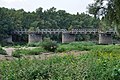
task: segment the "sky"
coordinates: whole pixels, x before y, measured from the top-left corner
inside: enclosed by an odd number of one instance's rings
[[[78,12],[80,13],[85,12],[86,14],[87,9],[86,9],[88,5],[89,4],[94,2],[94,0],[0,0],[0,7],[5,7],[10,9],[11,8],[15,8],[16,10],[20,9],[24,9],[26,11],[30,11],[30,12],[34,11],[38,8],[41,7],[45,10],[50,9],[48,8],[54,7],[58,9],[56,10],[67,10],[65,11],[72,14],[76,14]]]

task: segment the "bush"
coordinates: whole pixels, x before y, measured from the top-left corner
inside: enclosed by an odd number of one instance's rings
[[[119,61],[120,63],[120,57],[117,56],[112,56],[112,54],[109,58],[109,53],[101,53],[101,55],[100,56],[96,56],[97,52],[96,54],[90,53],[86,54],[82,54],[78,56],[73,56],[69,55],[61,57],[59,56],[55,56],[51,58],[43,60],[39,60],[35,59],[33,60],[25,59],[21,59],[4,63],[3,62],[0,66],[2,77],[3,80],[9,79],[14,80],[34,80],[32,79],[39,80],[119,80],[120,78],[120,66]],[[120,54],[118,55],[120,56]]]
[[[56,50],[58,46],[56,42],[50,41],[52,40],[46,39],[48,40],[43,41],[42,47],[46,50],[51,52],[55,52],[55,50]]]
[[[57,49],[56,51],[59,52],[65,52],[73,50],[77,50],[79,49],[75,46],[65,45],[60,45]]]
[[[120,54],[118,51],[120,47],[120,46],[106,45],[108,46],[97,45],[93,46],[88,46],[93,48],[90,48],[94,50],[95,51],[85,54],[81,54],[77,56],[70,55],[60,56],[54,56],[44,60],[40,60],[34,59],[33,60],[29,59],[24,59],[24,58],[13,61],[1,62],[0,68],[2,77],[2,80],[39,80],[120,80]],[[96,52],[100,50],[98,49],[102,49],[101,50],[100,52]],[[67,49],[67,46],[63,46],[66,47]],[[64,47],[63,50],[65,49]],[[108,49],[110,50],[107,50]]]
[[[15,44],[12,42],[0,41],[0,44],[2,47],[7,46],[13,46]]]
[[[120,53],[120,46],[116,45],[95,45],[97,46],[93,46],[91,50],[91,52],[97,53],[99,52],[106,53],[104,52],[109,53]]]
[[[4,50],[0,47],[0,54],[5,55],[7,55],[6,51]]]
[[[20,55],[24,52],[22,50],[18,49],[16,50],[12,53],[13,58],[14,57],[20,58],[22,55]]]
[[[64,52],[68,50],[63,46],[60,45],[57,49],[56,51],[59,52]]]
[[[119,65],[120,61],[120,54],[117,54],[113,52],[111,53],[107,52],[103,52],[95,53],[91,52],[91,54],[94,56],[91,56],[91,60],[89,62],[88,67],[88,71],[87,76],[88,74],[88,79],[85,80],[120,80],[120,63]]]
[[[2,79],[4,80],[8,79],[15,80],[82,80],[83,76],[81,75],[84,73],[86,66],[83,65],[79,62],[81,62],[80,58],[77,58],[73,56],[68,55],[70,56],[67,56],[61,57],[55,56],[52,58],[44,60],[37,60],[21,59],[14,61],[3,63],[1,68]]]
[[[22,55],[38,55],[42,53],[43,52],[47,52],[42,48],[36,48],[31,50],[23,49],[19,49],[15,50],[12,54],[12,56],[20,58]]]
[[[28,43],[27,46],[30,47],[36,47],[36,44],[34,43]]]
[[[62,52],[74,50],[85,51],[90,51],[93,47],[94,46],[97,44],[90,42],[71,42],[73,43],[59,45],[58,49],[57,47],[57,52]]]
[[[69,43],[69,45],[73,45],[86,46],[92,46],[97,45],[95,43],[91,42],[71,42],[73,43]]]
[[[42,42],[38,42],[36,43],[28,43],[27,46],[30,47],[38,47],[42,45]]]

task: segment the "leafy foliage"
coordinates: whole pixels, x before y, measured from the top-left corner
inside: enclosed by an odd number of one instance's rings
[[[51,52],[55,52],[55,50],[56,50],[58,46],[56,42],[54,42],[49,39],[45,39],[42,44],[42,47],[46,50]]]
[[[37,48],[29,50],[25,49],[19,49],[15,50],[12,54],[12,56],[20,58],[22,55],[38,55],[42,53],[43,52],[47,52],[42,48]]]
[[[23,79],[24,80],[24,79],[31,80],[35,79],[42,80],[49,80],[47,79],[57,80],[59,79],[64,80],[68,79],[71,80],[76,79],[80,79],[84,78],[84,72],[86,72],[85,70],[87,66],[84,66],[87,64],[80,64],[83,62],[83,63],[87,61],[82,61],[80,58],[87,60],[84,58],[86,57],[77,57],[77,58],[71,55],[72,56],[67,56],[61,57],[55,56],[52,58],[45,60],[34,60],[24,59],[20,59],[16,61],[8,62],[4,62],[1,69],[2,73],[2,79],[10,79],[19,80]]]
[[[117,51],[117,47],[113,48],[112,48],[113,46],[110,48],[112,49],[109,49],[110,47],[110,46],[103,49],[102,47],[101,47],[103,51],[99,51],[99,49],[98,49],[95,51],[91,51],[92,54],[89,66],[88,70],[89,68],[88,77],[89,75],[88,80],[97,80],[95,79],[102,80],[119,80],[120,78],[120,74],[119,72],[120,66],[119,62],[120,58],[120,53],[118,49]],[[107,50],[104,50],[105,49]]]
[[[37,47],[42,46],[42,42],[38,42],[36,43],[28,43],[27,46],[30,47]]]
[[[56,56],[52,57],[45,60],[41,60],[33,59],[35,60],[25,59],[21,59],[13,61],[5,62],[1,62],[2,66],[1,64],[0,67],[2,79],[23,80],[27,79],[28,80],[38,79],[39,80],[45,80],[49,79],[54,80],[67,80],[65,79],[72,80],[80,80],[78,79],[83,80],[81,79],[88,80],[119,80],[120,78],[120,63],[119,65],[120,60],[120,56],[119,52],[114,52],[110,53],[111,51],[111,50],[106,52],[96,52],[97,50],[96,51],[88,53],[89,54],[82,54],[78,56],[68,55],[62,56],[64,57]],[[113,50],[117,48],[112,48],[112,50]],[[105,48],[109,49],[108,47]],[[102,46],[99,47],[102,48]]]
[[[120,23],[120,7],[119,3],[120,5],[120,0],[95,0],[94,3],[89,5],[88,10],[89,8],[89,13],[94,15],[98,17],[102,17],[102,20],[106,20],[104,21],[109,22],[110,26],[113,26],[117,28],[118,32],[120,32],[120,25],[119,27]],[[106,24],[108,24],[107,22]]]
[[[0,47],[0,54],[5,55],[7,55],[6,51],[4,50]]]
[[[75,50],[84,51],[89,51],[94,48],[92,47],[95,46],[95,43],[89,42],[71,42],[73,43],[59,45],[58,49],[57,47],[57,52],[63,52]]]
[[[56,8],[53,7],[47,10],[43,11],[43,9],[41,7],[35,10],[37,11],[33,12],[26,12],[22,9],[18,10],[13,9],[9,9],[2,7],[0,9],[0,40],[2,40],[6,38],[11,31],[15,30],[26,29],[30,29],[31,31],[31,28],[36,29],[36,28],[43,29],[69,29],[72,25],[73,27],[71,28],[92,28],[97,27],[99,20],[96,20],[91,16],[87,14],[83,13],[79,14],[79,13],[73,15],[68,13],[67,12],[63,10],[58,10],[57,12]],[[24,36],[23,40],[26,39],[26,36]],[[15,38],[14,39],[16,41],[20,41]],[[17,36],[16,34],[15,36]]]

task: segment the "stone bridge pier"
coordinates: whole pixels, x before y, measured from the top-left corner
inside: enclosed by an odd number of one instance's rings
[[[13,43],[12,39],[12,35],[10,35],[5,39],[3,40],[7,42],[9,43]]]
[[[42,40],[42,35],[41,34],[29,33],[28,36],[28,43],[41,42]]]
[[[66,33],[62,33],[62,43],[67,43],[75,41],[75,34]]]
[[[103,33],[99,33],[99,44],[112,44],[113,43],[112,39],[112,35],[111,34]]]

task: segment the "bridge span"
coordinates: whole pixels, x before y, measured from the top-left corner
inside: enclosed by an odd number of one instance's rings
[[[80,34],[94,34],[99,36],[99,42],[98,40],[99,44],[112,44],[113,43],[112,39],[112,35],[117,33],[116,32],[116,31],[112,29],[107,30],[103,32],[103,31],[98,30],[100,29],[73,29],[69,30],[65,29],[40,29],[32,30],[22,29],[20,30],[13,30],[15,31],[11,32],[11,36],[7,38],[8,43],[9,42],[12,42],[12,35],[17,34],[27,34],[28,36],[28,43],[31,43],[38,42],[42,41],[42,35],[45,34],[52,34],[50,35],[55,34],[62,34],[62,43],[67,43],[75,41],[75,35]]]
[[[42,29],[32,30],[22,29],[20,30],[16,30],[11,33],[14,34],[32,34],[30,33],[39,34],[58,34],[63,33],[76,34],[94,34],[92,33],[97,34],[101,32],[99,29],[73,29],[69,30],[65,29]],[[117,32],[112,29],[110,29],[108,30],[103,32],[106,33],[110,34],[114,34]]]

